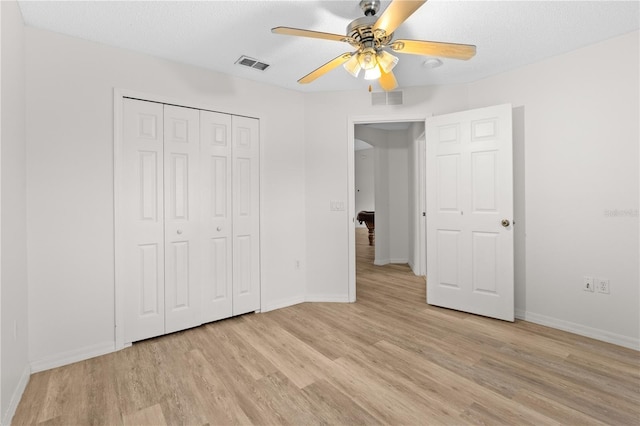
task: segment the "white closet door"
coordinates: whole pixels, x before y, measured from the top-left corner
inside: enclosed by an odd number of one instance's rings
[[[164,334],[164,314],[165,302],[164,298],[163,181],[163,106],[160,104],[129,99],[124,99],[123,108],[122,187],[120,191],[122,198],[122,211],[118,212],[123,236],[119,246],[122,251],[122,284],[125,302],[124,311],[124,341],[131,342]]]
[[[233,316],[257,310],[260,308],[259,207],[259,120],[250,118],[233,116],[232,122],[233,192]]]
[[[203,216],[201,233],[202,237],[202,287],[203,300],[202,311],[202,322],[209,322],[232,316],[232,280],[233,260],[232,245],[232,212],[231,115],[202,111],[200,113],[202,206]]]
[[[200,273],[201,252],[199,225],[200,219],[199,196],[199,176],[198,172],[200,158],[199,111],[194,109],[164,105],[164,143],[165,241],[165,333],[169,333],[201,324],[200,315],[201,300]]]

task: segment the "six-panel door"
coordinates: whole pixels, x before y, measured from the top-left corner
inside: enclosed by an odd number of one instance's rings
[[[130,342],[164,334],[165,330],[164,257],[164,200],[163,145],[164,141],[163,104],[125,99],[123,106],[124,119],[123,124],[122,180],[127,186],[121,191],[122,199],[121,223],[123,236],[120,244],[123,262],[122,271],[124,295],[124,340]]]
[[[510,104],[433,117],[427,120],[426,132],[427,148],[427,303],[510,321],[514,321],[514,270],[512,222],[513,212],[512,137]],[[506,226],[501,225],[503,220],[510,221]]]
[[[202,271],[202,319],[204,323],[232,316],[233,253],[232,248],[232,199],[231,126],[231,115],[206,111],[200,111],[201,141],[201,186],[203,215],[202,222],[202,250],[203,254]]]
[[[201,247],[199,188],[200,143],[199,112],[195,109],[164,105],[164,196],[165,272],[165,334],[200,325],[201,295],[200,264],[202,260],[200,255]]]
[[[232,116],[232,135],[233,145],[232,149],[233,167],[233,309],[234,316],[259,309],[260,301],[259,275],[260,271],[259,248],[259,149],[258,120],[252,118]]]

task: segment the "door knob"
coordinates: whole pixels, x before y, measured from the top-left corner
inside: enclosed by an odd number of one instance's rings
[[[507,227],[509,227],[510,223],[510,221],[506,219],[504,219],[501,221],[501,225],[506,228]]]
[[[178,229],[177,231],[177,235],[178,233],[179,235],[183,233],[184,232],[180,229]]]
[[[220,227],[219,225],[216,229],[218,230],[216,231],[221,231],[222,229],[221,225]]]

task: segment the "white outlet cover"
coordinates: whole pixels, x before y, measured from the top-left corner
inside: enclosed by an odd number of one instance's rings
[[[608,294],[610,293],[609,280],[607,279],[598,279],[596,283],[597,292],[599,293]]]

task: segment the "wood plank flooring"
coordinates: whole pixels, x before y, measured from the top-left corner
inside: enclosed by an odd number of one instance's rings
[[[73,425],[201,425],[254,424],[267,425],[364,424],[435,424],[584,425],[591,424],[640,425],[640,352],[631,350],[522,321],[508,323],[425,305],[425,280],[414,276],[406,265],[373,266],[373,248],[368,246],[365,229],[357,234],[357,304],[307,303],[263,314],[250,314],[139,343],[119,352],[32,375],[12,424]]]

